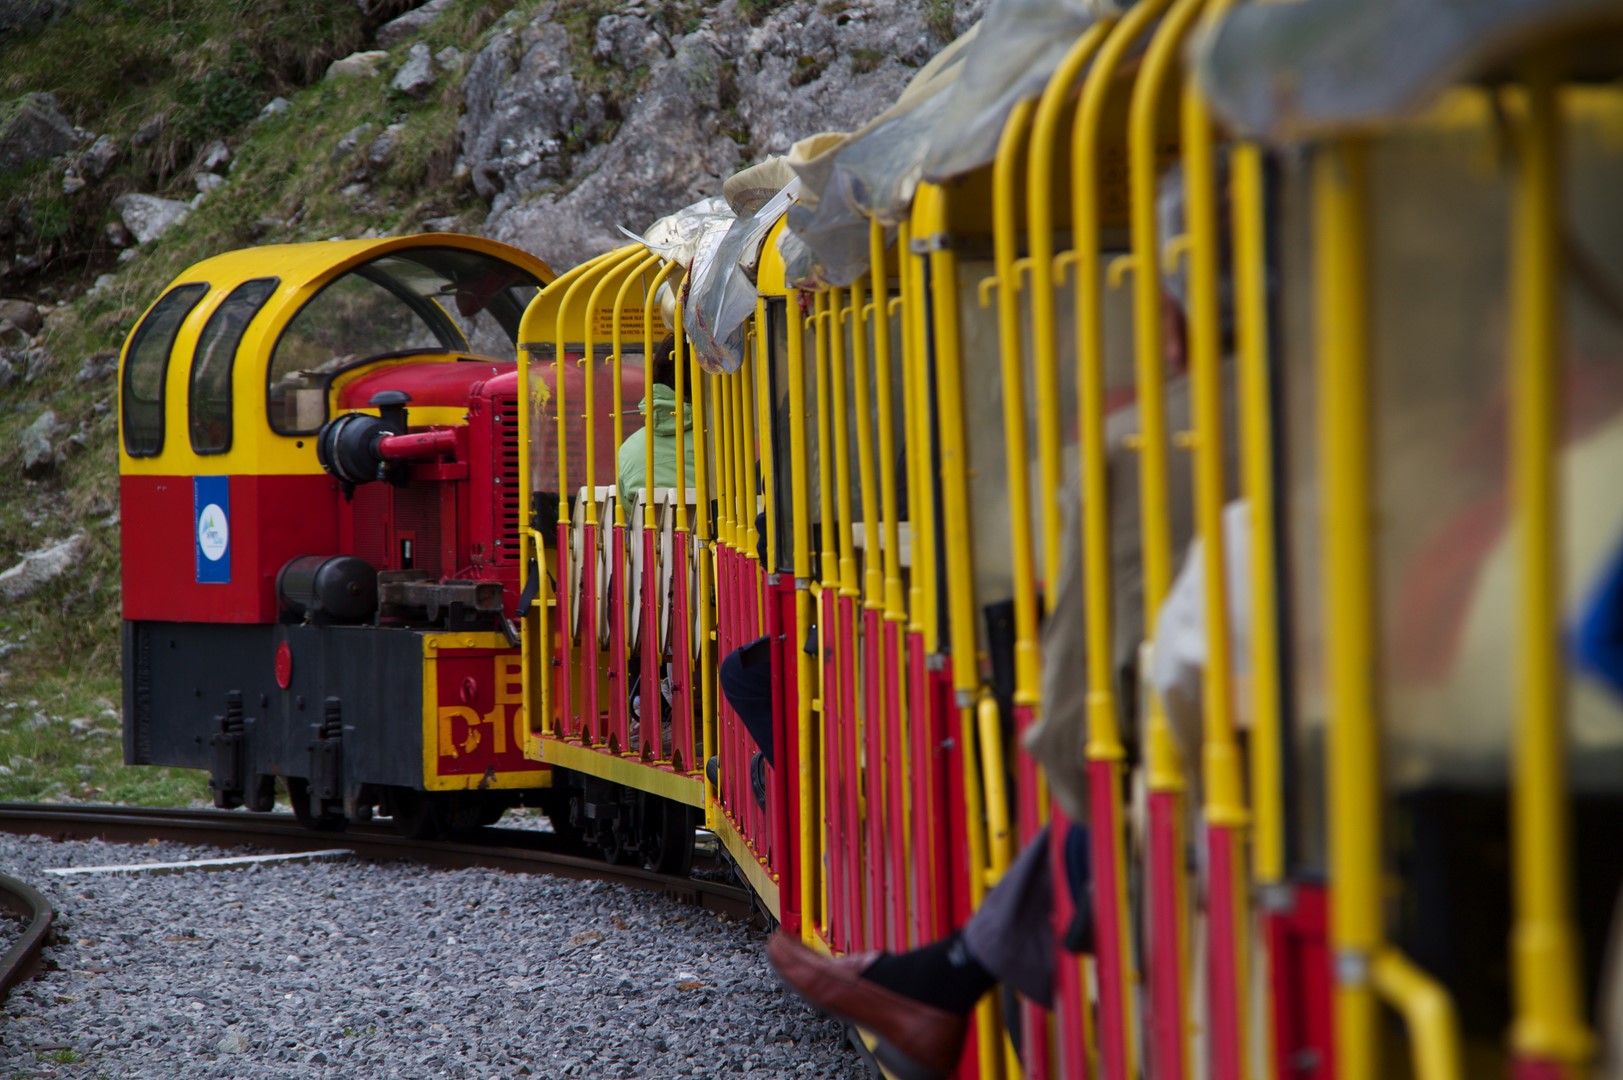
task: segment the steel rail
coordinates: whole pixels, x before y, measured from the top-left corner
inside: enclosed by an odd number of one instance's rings
[[[39,963],[39,956],[49,937],[55,913],[48,900],[31,886],[11,876],[0,874],[0,906],[12,912],[26,924],[22,934],[0,958],[0,1002],[4,1001],[12,988],[35,971]]]
[[[224,847],[248,845],[284,852],[344,848],[369,861],[404,860],[446,868],[485,868],[517,873],[541,873],[572,879],[598,880],[658,893],[674,900],[743,921],[750,918],[754,910],[752,896],[742,888],[704,880],[663,875],[637,867],[619,866],[555,850],[559,842],[552,834],[528,830],[484,828],[474,840],[412,841],[381,825],[352,825],[343,832],[312,831],[297,824],[291,814],[251,814],[243,811],[109,806],[67,806],[0,802],[0,832],[41,835],[60,840],[98,839],[126,843],[160,839],[183,843]]]

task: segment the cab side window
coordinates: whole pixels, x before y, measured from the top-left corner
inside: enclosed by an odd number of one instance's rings
[[[128,347],[122,378],[122,416],[126,452],[134,457],[154,456],[162,451],[164,439],[164,390],[170,355],[181,324],[210,287],[203,283],[189,283],[175,287],[158,300],[137,328]]]
[[[262,278],[239,285],[210,316],[201,333],[193,358],[190,376],[189,423],[192,449],[199,454],[219,454],[230,449],[232,442],[232,383],[237,351],[244,332],[280,282],[275,278]]]

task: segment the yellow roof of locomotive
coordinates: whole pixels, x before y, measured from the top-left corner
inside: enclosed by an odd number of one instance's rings
[[[485,255],[524,270],[545,285],[557,276],[545,262],[511,245],[463,234],[433,233],[396,237],[267,245],[226,252],[201,260],[181,272],[153,298],[153,305],[178,284],[204,283],[209,290],[193,305],[178,329],[164,377],[165,438],[161,455],[132,458],[120,437],[120,472],[153,474],[300,473],[319,471],[308,436],[280,435],[272,431],[264,412],[264,380],[271,353],[283,329],[315,294],[334,280],[358,266],[394,252],[450,248]],[[278,284],[242,335],[233,372],[233,408],[238,435],[224,454],[195,454],[183,434],[187,429],[189,360],[208,318],[237,287],[251,280],[277,278]],[[120,365],[122,394],[123,369],[132,336],[125,341]]]

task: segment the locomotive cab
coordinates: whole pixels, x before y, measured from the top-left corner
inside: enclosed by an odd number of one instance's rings
[[[138,321],[121,357],[120,414],[126,761],[209,768],[217,805],[269,810],[281,776],[297,813],[311,823],[336,826],[381,806],[410,831],[431,833],[499,815],[517,789],[545,787],[546,773],[526,752],[512,616],[518,608],[517,333],[524,308],[553,274],[545,264],[513,248],[473,237],[435,235],[262,247],[213,257],[186,270]]]

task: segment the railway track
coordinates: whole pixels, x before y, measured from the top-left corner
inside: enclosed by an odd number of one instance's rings
[[[443,868],[483,868],[608,882],[646,891],[742,921],[754,914],[751,896],[742,888],[694,878],[678,878],[565,853],[550,834],[528,830],[485,828],[463,840],[413,841],[384,826],[353,825],[343,832],[314,832],[297,824],[291,814],[251,814],[241,811],[131,807],[42,805],[29,803],[0,803],[0,831],[70,840],[100,839],[124,843],[142,843],[154,839],[224,848],[249,847],[287,853],[342,848],[368,860],[405,860]],[[0,997],[35,968],[54,913],[44,897],[25,883],[0,875],[0,903],[28,924],[22,936],[0,960]]]
[[[15,915],[23,924],[23,931],[0,958],[0,1002],[4,1001],[11,988],[32,974],[38,966],[41,952],[48,939],[55,912],[45,897],[26,883],[8,875],[0,874],[0,906]]]

